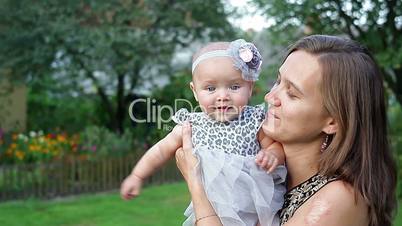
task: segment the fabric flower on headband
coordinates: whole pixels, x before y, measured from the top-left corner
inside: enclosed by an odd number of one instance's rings
[[[229,54],[230,54],[234,61],[234,66],[242,72],[242,76],[245,80],[250,81],[254,81],[258,80],[258,77],[261,69],[262,59],[261,55],[255,45],[246,41],[242,39],[238,39],[230,43],[228,50]]]
[[[200,62],[207,59],[214,57],[231,57],[234,63],[233,65],[236,69],[241,70],[243,79],[249,81],[257,81],[261,68],[262,58],[258,50],[255,45],[246,41],[242,39],[238,39],[230,43],[228,49],[221,49],[210,51],[200,55],[192,64],[192,74]]]

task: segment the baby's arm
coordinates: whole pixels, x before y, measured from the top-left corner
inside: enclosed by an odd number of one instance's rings
[[[126,177],[121,186],[121,194],[122,198],[127,200],[135,197],[139,195],[144,179],[148,177],[172,157],[173,157],[176,150],[182,146],[182,140],[181,131],[182,127],[180,125],[176,125],[172,131],[164,138],[150,148],[142,157],[138,162],[132,171],[130,175]]]
[[[256,158],[256,162],[259,166],[263,168],[269,172],[269,173],[274,171],[277,166],[285,163],[285,156],[282,145],[266,135],[265,134],[262,129],[260,129],[257,135],[258,136],[258,140],[260,144],[261,149],[259,153],[257,154]]]

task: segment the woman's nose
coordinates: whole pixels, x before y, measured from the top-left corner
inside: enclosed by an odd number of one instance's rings
[[[276,94],[275,90],[272,90],[266,94],[264,99],[265,99],[266,102],[270,105],[276,106],[277,107],[281,105],[281,103]]]

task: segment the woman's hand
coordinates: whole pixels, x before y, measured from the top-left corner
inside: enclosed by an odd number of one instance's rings
[[[220,220],[208,199],[202,184],[201,177],[200,169],[197,158],[193,155],[193,151],[191,135],[191,126],[187,121],[182,127],[182,148],[178,149],[175,154],[176,158],[176,163],[179,169],[187,183],[190,192],[194,210],[196,220],[195,225],[200,226],[222,226]]]
[[[201,184],[201,180],[199,170],[197,166],[198,161],[196,157],[193,155],[192,151],[193,151],[191,135],[191,125],[187,122],[182,125],[182,147],[177,150],[175,155],[176,159],[176,164],[190,188],[194,185]]]

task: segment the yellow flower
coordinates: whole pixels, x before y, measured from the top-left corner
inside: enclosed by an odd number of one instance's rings
[[[16,143],[12,143],[11,145],[11,149],[15,149],[17,146],[17,144]]]
[[[16,157],[20,160],[22,160],[24,158],[25,154],[24,152],[17,150],[15,154]]]
[[[62,142],[66,142],[66,140],[65,136],[61,135],[57,135],[57,141]]]
[[[32,144],[33,145],[29,145],[29,150],[33,152],[38,151],[40,149],[38,145]]]

